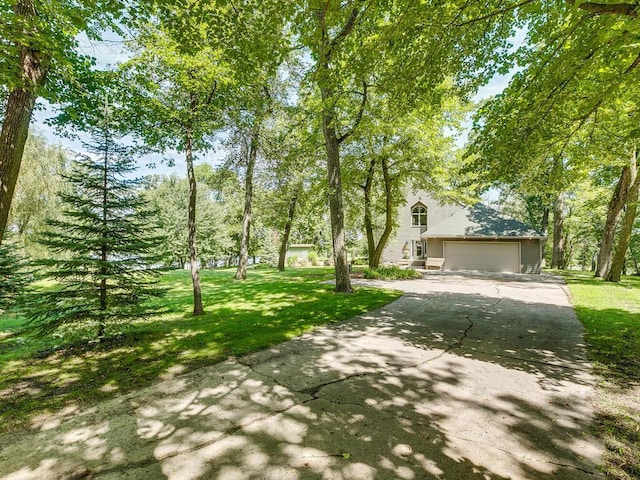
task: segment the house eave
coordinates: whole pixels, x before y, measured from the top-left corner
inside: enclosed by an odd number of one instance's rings
[[[521,236],[502,236],[480,235],[464,235],[422,234],[421,237],[422,240],[435,239],[447,239],[470,240],[545,240],[549,237],[543,236],[531,236],[527,235]]]

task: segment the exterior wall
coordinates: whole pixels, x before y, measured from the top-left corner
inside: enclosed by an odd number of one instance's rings
[[[442,258],[444,254],[443,241],[442,239],[429,239],[427,242],[427,253],[428,257]]]
[[[398,226],[395,236],[390,239],[383,253],[382,258],[382,262],[396,262],[403,258],[403,248],[407,241],[410,250],[413,242],[421,242],[420,234],[427,228],[434,226],[448,218],[464,208],[461,204],[442,204],[438,201],[433,199],[425,190],[407,194],[407,202],[399,209]],[[418,203],[423,204],[427,209],[427,227],[413,227],[411,224],[411,209]],[[412,258],[412,252],[410,251],[410,258]],[[429,252],[428,256],[433,256]]]
[[[530,273],[537,274],[541,272],[543,257],[542,259],[541,241],[537,239],[532,240],[521,240],[521,273]]]
[[[290,245],[286,253],[286,258],[294,256],[300,261],[308,262],[309,257],[309,253],[315,249],[315,246],[311,245],[306,245],[302,246]]]

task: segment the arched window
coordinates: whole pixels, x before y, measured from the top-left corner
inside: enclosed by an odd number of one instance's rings
[[[416,226],[427,227],[427,209],[423,204],[418,204],[413,207],[411,211],[412,217],[412,226]]]

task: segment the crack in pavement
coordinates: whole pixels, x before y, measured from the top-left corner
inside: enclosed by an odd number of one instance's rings
[[[474,444],[483,445],[492,448],[508,455],[514,458],[519,459],[527,460],[539,463],[545,463],[565,468],[570,468],[591,475],[603,478],[607,476],[598,472],[585,469],[575,465],[568,464],[564,464],[545,459],[541,460],[525,455],[517,455],[510,451],[499,447],[491,443],[478,440],[471,439],[454,434],[449,429],[439,426],[438,429],[452,438],[453,438]]]

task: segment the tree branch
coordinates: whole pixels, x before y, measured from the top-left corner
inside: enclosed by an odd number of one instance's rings
[[[338,138],[338,144],[343,143],[346,139],[352,135],[357,127],[361,121],[363,116],[367,101],[367,92],[368,86],[366,82],[363,82],[363,86],[362,99],[358,113],[354,122],[350,129],[348,131]]]
[[[218,80],[214,81],[213,87],[206,100],[204,103],[206,105],[212,104],[211,103],[215,94],[217,90],[218,85],[217,81]]]
[[[640,65],[640,56],[639,54],[629,67],[625,70],[624,75],[628,74],[629,73]]]
[[[578,6],[578,8],[591,13],[600,14],[607,14],[627,16],[634,18],[638,18],[638,5],[629,3],[608,4],[592,2],[581,2]],[[568,4],[575,6],[575,0],[566,0]]]
[[[536,0],[524,0],[516,4],[506,7],[489,13],[479,17],[468,20],[458,23],[454,23],[453,26],[460,27],[479,22],[498,16],[534,2]]]
[[[341,30],[330,42],[327,56],[329,57],[334,49],[339,43],[342,39],[349,35],[355,26],[357,20],[360,13],[359,9],[354,7],[351,12],[349,17],[347,21]]]

